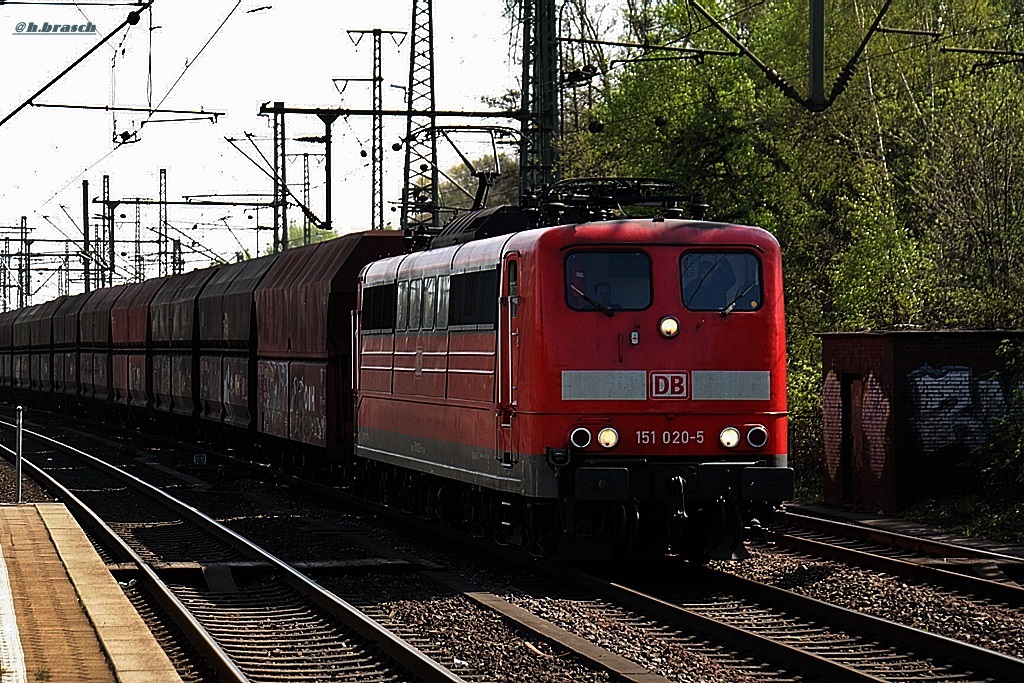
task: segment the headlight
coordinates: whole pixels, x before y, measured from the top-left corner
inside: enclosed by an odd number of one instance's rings
[[[600,431],[597,438],[599,444],[605,448],[612,448],[618,443],[619,436],[616,430],[609,427],[610,428],[605,428]]]
[[[727,427],[720,432],[720,443],[726,448],[730,449],[735,447],[740,443],[741,437],[740,431],[733,427]]]
[[[673,338],[679,333],[679,321],[675,318],[671,316],[663,317],[659,324],[659,330],[663,337],[668,338]]]
[[[582,427],[578,427],[570,433],[570,443],[575,447],[581,449],[585,448],[591,444],[592,436],[588,429]]]
[[[768,443],[768,433],[764,426],[759,425],[755,425],[748,430],[747,437],[747,443],[754,448],[762,448]]]

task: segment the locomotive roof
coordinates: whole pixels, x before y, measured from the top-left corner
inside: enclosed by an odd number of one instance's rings
[[[501,206],[474,210],[456,216],[432,239],[430,248],[441,248],[523,231],[534,228],[605,221],[640,211],[647,216],[653,214],[671,218],[689,217],[696,220],[704,220],[708,207],[702,195],[689,192],[676,182],[668,179],[637,177],[584,177],[563,180],[531,191],[521,196],[519,206]]]
[[[389,258],[369,264],[362,272],[363,284],[370,285],[394,281],[398,276],[415,277],[423,273],[444,270],[457,273],[495,267],[507,250],[516,250],[525,253],[541,248],[562,249],[577,245],[611,246],[616,245],[673,244],[699,247],[724,244],[752,246],[762,251],[776,251],[779,245],[771,233],[757,227],[725,223],[685,220],[622,219],[537,228]]]

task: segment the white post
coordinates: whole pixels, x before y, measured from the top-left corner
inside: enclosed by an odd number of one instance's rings
[[[22,503],[22,454],[23,432],[23,406],[17,406],[16,433],[16,471],[15,475],[16,479],[15,490],[16,503]]]

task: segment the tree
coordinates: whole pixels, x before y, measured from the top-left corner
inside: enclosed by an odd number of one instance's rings
[[[478,172],[499,173],[493,180],[493,184],[490,189],[487,203],[487,207],[518,204],[519,180],[519,164],[517,159],[504,154],[499,154],[497,164],[491,154],[470,162]],[[471,208],[481,179],[474,176],[464,163],[447,170],[444,174],[449,180],[440,184],[439,191],[441,206],[445,209],[461,211]]]
[[[288,248],[293,248],[304,246],[304,227],[294,222],[289,224],[287,242]],[[310,239],[309,243],[313,244],[333,239],[339,236],[338,232],[334,230],[327,230],[319,228],[315,226],[310,226]],[[265,248],[264,255],[270,254],[274,252],[274,248],[272,244]]]

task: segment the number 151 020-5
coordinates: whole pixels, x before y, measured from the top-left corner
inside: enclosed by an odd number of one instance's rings
[[[663,431],[649,430],[639,430],[635,432],[636,438],[638,444],[679,444],[683,445],[691,443],[703,444],[704,440],[704,430],[698,430],[693,432],[684,430],[667,430]]]

